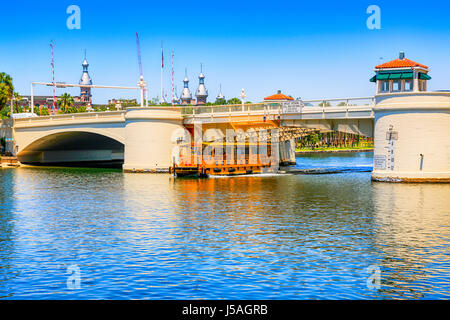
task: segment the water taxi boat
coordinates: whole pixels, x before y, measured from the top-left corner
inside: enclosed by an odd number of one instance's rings
[[[276,151],[270,143],[252,143],[246,142],[238,143],[216,142],[206,142],[196,145],[193,143],[180,145],[178,157],[173,159],[173,164],[169,171],[176,177],[189,176],[203,177],[214,176],[227,176],[244,175],[266,173],[276,173],[278,170],[278,165],[274,156]]]

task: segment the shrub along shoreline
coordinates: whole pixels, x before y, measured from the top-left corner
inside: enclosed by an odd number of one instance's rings
[[[371,152],[375,149],[372,147],[367,146],[363,146],[361,147],[321,147],[313,149],[312,148],[308,148],[296,149],[295,151],[296,155],[315,153],[330,153],[351,152]]]

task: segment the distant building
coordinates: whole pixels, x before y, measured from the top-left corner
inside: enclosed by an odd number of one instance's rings
[[[119,104],[134,105],[138,105],[137,99],[110,99],[112,100],[108,100],[108,104]]]
[[[205,77],[201,70],[199,77],[199,85],[196,92],[197,104],[197,105],[201,105],[206,103],[208,95],[208,92],[204,84],[204,81]]]
[[[33,97],[34,101],[34,107],[40,109],[43,107],[50,108],[54,107],[53,106],[53,96],[36,96],[36,95]],[[23,98],[19,101],[18,105],[22,107],[26,107],[26,108],[30,106],[31,99],[31,95],[26,95],[21,97]],[[78,107],[85,104],[81,102],[80,97],[76,96],[73,97],[74,101],[74,107]],[[55,96],[55,105],[57,109],[58,107],[58,102],[60,98],[59,96]]]
[[[222,94],[221,88],[221,84],[220,83],[220,88],[219,93],[216,98],[216,102],[220,101],[221,100],[226,100],[225,96]]]
[[[181,101],[181,104],[191,104],[192,102],[192,95],[189,89],[189,80],[187,76],[187,69],[185,72],[185,77],[183,81],[184,87],[180,97]]]
[[[131,106],[137,106],[138,104],[137,99],[110,99],[112,100],[108,100],[108,106],[111,105],[112,105],[118,110]]]
[[[44,106],[49,107],[53,106],[53,96],[34,96],[34,106],[40,108],[38,107]],[[22,98],[18,103],[19,106],[24,107],[28,107],[30,106],[31,96],[29,95],[24,95],[26,96],[21,96]],[[59,97],[56,96],[55,99],[55,103],[56,105]]]
[[[92,85],[92,80],[89,75],[88,72],[89,63],[88,62],[87,63],[86,56],[82,64],[83,70],[83,72],[81,78],[79,82],[80,85]],[[91,88],[89,87],[80,87],[80,101],[89,104],[87,105],[91,105],[92,101]]]
[[[78,108],[79,107],[84,105],[91,106],[92,102],[91,87],[80,87],[80,96],[73,96],[74,102],[74,107]],[[34,107],[40,109],[43,107],[49,108],[53,108],[53,99],[54,99],[52,95],[40,96],[33,96],[34,103]],[[89,64],[85,58],[82,63],[83,71],[81,78],[79,82],[80,85],[92,85],[92,80],[89,75],[88,70]],[[22,107],[29,107],[31,102],[31,95],[24,95],[18,104]],[[59,96],[55,96],[55,105],[58,109],[58,102],[60,98]],[[57,89],[59,83],[61,88],[64,83],[55,82]]]
[[[294,99],[294,98],[281,93],[281,90],[278,90],[276,94],[269,96],[264,98],[264,101],[275,102],[280,102],[293,101]]]

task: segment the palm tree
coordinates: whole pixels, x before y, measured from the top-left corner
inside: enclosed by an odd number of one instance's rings
[[[0,113],[2,116],[2,118],[7,116],[8,111],[5,107],[8,100],[9,94],[9,90],[7,85],[3,83],[0,82]]]
[[[22,109],[19,105],[19,101],[23,100],[22,99],[18,92],[13,92],[13,97],[14,103],[13,107],[14,113],[21,113],[22,111]]]
[[[228,104],[232,104],[232,105],[236,104],[240,104],[243,102],[238,98],[232,98],[228,100],[227,103]]]
[[[9,91],[11,95],[14,90],[14,88],[12,82],[12,77],[9,75],[3,72],[1,72],[0,75],[0,83],[3,83],[9,87]]]
[[[217,105],[226,105],[227,103],[227,101],[225,99],[221,98],[219,98],[219,100],[218,98],[214,104]]]
[[[50,115],[49,111],[47,107],[43,106],[39,111],[40,116],[46,116]]]
[[[70,109],[74,104],[74,100],[72,96],[70,94],[66,93],[59,97],[58,104],[60,107],[61,111],[62,111],[65,113],[69,113]]]
[[[4,108],[6,104],[12,97],[14,90],[14,89],[11,76],[1,71],[0,76],[0,110]]]

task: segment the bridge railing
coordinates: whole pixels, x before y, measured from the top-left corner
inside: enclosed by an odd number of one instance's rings
[[[313,100],[297,100],[286,102],[269,102],[250,104],[221,105],[201,106],[191,106],[181,107],[182,115],[195,115],[206,114],[223,113],[242,112],[246,113],[256,111],[261,111],[270,112],[277,111],[280,113],[298,113],[302,112],[303,108],[314,107],[326,108],[329,107],[343,107],[368,106],[374,106],[375,102],[375,97],[359,97],[357,98],[317,99]]]
[[[314,107],[340,107],[363,106],[374,106],[375,102],[375,97],[357,97],[355,98],[339,98],[325,99],[303,100],[303,102],[305,107],[311,106]]]
[[[361,97],[357,98],[320,99],[310,100],[297,100],[286,102],[268,102],[249,104],[240,104],[226,105],[174,106],[176,107],[166,106],[161,108],[172,108],[181,110],[181,113],[186,116],[192,116],[204,114],[235,113],[241,112],[246,114],[254,112],[273,113],[301,113],[305,108],[312,107],[319,107],[325,110],[329,107],[344,107],[349,108],[359,106],[374,106],[375,102],[374,97]],[[28,118],[20,118],[14,119],[14,123],[22,123],[40,121],[60,121],[74,119],[87,119],[124,116],[127,111],[123,110],[121,111],[88,112],[69,114],[61,114]],[[150,106],[153,107],[160,107],[158,106]]]
[[[20,118],[14,119],[14,123],[40,122],[51,121],[83,120],[84,119],[95,119],[124,117],[126,111],[108,111],[106,112],[87,112],[67,114],[59,114],[46,116],[42,116],[26,118]]]
[[[259,110],[265,110],[264,103],[259,103],[255,104],[247,104],[221,105],[199,106],[191,106],[181,107],[182,114],[187,115],[195,115],[202,114],[219,113],[242,112],[254,111]],[[277,106],[278,108],[278,103]]]

